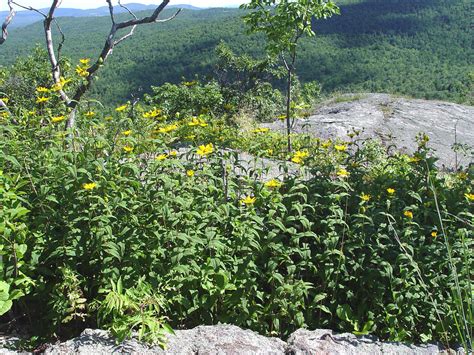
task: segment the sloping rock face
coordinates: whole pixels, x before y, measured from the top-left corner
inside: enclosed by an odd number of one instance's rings
[[[291,335],[288,341],[288,346],[287,353],[298,355],[320,354],[331,355],[352,355],[363,354],[380,355],[384,354],[403,355],[420,354],[418,355],[439,354],[448,354],[449,352],[442,350],[436,345],[431,344],[418,346],[389,342],[384,343],[379,341],[373,337],[358,337],[350,333],[336,334],[329,330],[318,330],[312,331],[301,329]]]
[[[267,338],[249,330],[243,330],[233,325],[220,325],[216,326],[200,326],[190,330],[178,330],[175,335],[168,336],[167,350],[156,347],[149,347],[134,340],[129,340],[117,346],[114,341],[105,331],[87,329],[77,338],[58,345],[54,345],[46,350],[45,354],[59,355],[74,354],[85,354],[103,355],[115,353],[122,354],[165,354],[196,355],[217,354],[221,355],[228,354],[254,354],[258,355],[269,354],[284,354],[286,349],[286,343],[276,338]]]
[[[457,160],[452,148],[455,142],[474,146],[474,107],[455,104],[446,102],[399,98],[385,94],[362,94],[360,95],[347,95],[341,98],[343,102],[329,101],[316,110],[308,119],[298,119],[295,124],[294,132],[308,134],[326,139],[331,138],[349,139],[348,135],[353,129],[362,131],[360,138],[377,138],[387,145],[394,144],[402,151],[410,153],[416,150],[417,146],[415,139],[416,135],[420,132],[426,133],[430,138],[429,146],[436,151],[435,155],[440,159],[438,163],[452,169],[456,166],[466,166],[474,161],[472,150],[466,154],[458,153]],[[277,121],[265,125],[266,127],[285,132],[285,122]]]
[[[168,336],[168,346],[166,350],[156,347],[149,347],[134,340],[128,340],[118,346],[106,331],[86,329],[78,338],[47,348],[45,353],[54,355],[85,354],[103,355],[108,354],[156,354],[209,355],[213,354],[224,355],[251,354],[264,355],[282,355],[286,354],[303,355],[345,355],[360,354],[366,355],[399,354],[404,355],[447,354],[449,353],[436,345],[415,346],[398,343],[382,343],[371,337],[357,337],[351,334],[336,334],[329,330],[299,330],[292,334],[287,342],[274,338],[268,338],[248,330],[243,330],[233,325],[218,325],[216,326],[200,326],[190,330],[178,330],[175,335]],[[457,354],[463,354],[460,350]]]

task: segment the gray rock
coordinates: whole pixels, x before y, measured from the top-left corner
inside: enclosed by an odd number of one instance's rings
[[[294,133],[305,133],[326,139],[330,138],[349,139],[348,134],[353,129],[362,131],[360,138],[378,138],[386,145],[394,144],[401,150],[409,153],[415,151],[417,147],[415,140],[416,135],[420,132],[426,133],[430,138],[429,146],[435,150],[440,164],[451,168],[456,165],[456,156],[452,149],[454,143],[466,144],[471,146],[471,150],[464,154],[458,154],[457,164],[466,166],[474,161],[472,149],[474,138],[474,107],[438,101],[399,98],[385,94],[365,94],[361,95],[346,95],[336,101],[330,101],[323,104],[308,119],[299,119],[295,122]],[[283,132],[285,131],[285,122],[276,121],[263,125],[269,128]]]
[[[316,330],[312,331],[301,329],[293,333],[288,340],[288,347],[287,352],[296,355],[307,355],[311,354],[332,355],[354,355],[358,354],[373,355],[391,354],[394,355],[408,355],[449,354],[440,347],[430,344],[417,346],[391,342],[380,342],[375,337],[367,336],[363,336],[359,337],[349,333],[337,334],[330,330]]]
[[[9,336],[1,335],[0,338],[0,355],[4,355],[23,354],[27,354],[24,352],[18,352],[11,349],[15,349],[20,341],[20,338],[15,337],[13,336]]]
[[[187,344],[191,346],[193,351],[188,354],[218,354],[222,355],[239,354],[281,354],[285,352],[286,344],[282,340],[275,338],[268,338],[248,330],[243,330],[238,327],[230,325],[219,325],[217,326],[200,326],[190,330],[177,331],[175,336],[170,337],[168,348],[165,353],[170,354],[185,353],[181,351],[182,344]]]
[[[200,326],[190,330],[177,330],[174,335],[167,336],[167,346],[165,350],[157,346],[151,347],[132,338],[118,345],[108,332],[101,330],[95,330],[87,329],[78,337],[65,342],[48,346],[45,353],[53,355],[86,354],[102,355],[109,354],[156,354],[209,355],[213,354],[220,355],[246,354],[269,355],[277,354],[282,355],[288,354],[301,355],[313,354],[330,355],[350,355],[359,354],[363,355],[394,354],[400,355],[419,354],[424,355],[449,354],[439,346],[431,344],[417,346],[399,343],[381,342],[374,337],[367,336],[359,337],[349,333],[337,334],[329,330],[316,330],[312,331],[301,329],[292,334],[286,343],[280,339],[265,337],[249,330],[243,330],[238,327],[230,325],[218,325],[214,326]],[[0,339],[0,354],[18,354],[16,352],[2,348],[8,343]],[[465,354],[462,350],[450,354]]]
[[[76,354],[93,354],[102,355],[114,353],[139,354],[176,354],[191,355],[198,354],[202,355],[211,354],[227,355],[236,354],[285,354],[286,343],[281,340],[274,338],[267,338],[248,330],[243,330],[233,325],[219,325],[215,326],[200,326],[190,330],[178,330],[175,335],[169,335],[167,349],[163,350],[159,347],[149,347],[134,340],[128,340],[118,346],[105,331],[87,329],[77,338],[51,347],[46,350],[45,354],[57,355]]]

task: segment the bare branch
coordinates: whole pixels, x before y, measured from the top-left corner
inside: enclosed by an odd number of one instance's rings
[[[114,46],[117,45],[128,38],[132,36],[133,36],[135,30],[138,25],[137,23],[137,25],[133,25],[132,29],[130,31],[127,35],[125,35],[118,40],[114,42]],[[168,18],[161,20],[156,19],[153,23],[162,23],[167,22],[173,19],[178,16],[182,9],[178,9],[175,14]],[[119,0],[119,5],[124,8],[128,10],[131,15],[135,17],[135,19],[139,21],[136,15],[126,7],[125,6],[120,4]]]
[[[58,57],[64,41],[64,35],[57,22],[54,17],[55,11],[60,4],[62,0],[53,0],[52,4],[45,18],[44,23],[44,28],[46,41],[46,45],[50,62],[51,63],[53,80],[56,85],[58,85],[58,91],[62,99],[65,103],[69,105],[70,99],[61,87],[61,69],[57,58],[55,53],[54,46],[52,30],[51,26],[53,22],[57,25],[62,36],[62,40],[58,48]]]
[[[47,18],[51,19],[51,21],[52,21],[54,17],[54,13],[57,8],[59,7],[62,2],[62,0],[53,0],[53,2],[48,13]]]
[[[162,23],[167,22],[172,20],[179,15],[179,14],[182,10],[181,8],[177,10],[176,13],[168,18],[160,20],[158,20],[158,19],[153,22],[157,23]]]
[[[120,43],[130,37],[133,36],[135,30],[137,26],[136,24],[135,26],[133,26],[129,33],[125,35],[118,40],[117,39],[114,43],[114,46],[118,45]]]
[[[114,9],[113,5],[111,0],[106,0],[107,4],[108,4],[110,16],[111,18],[112,24],[115,24]]]
[[[132,26],[155,22],[158,18],[159,15],[168,4],[169,4],[170,0],[163,0],[161,4],[157,7],[151,16],[149,16],[139,19],[134,19],[127,21],[122,22],[117,24],[117,30],[130,27]],[[179,12],[181,9],[177,11]]]
[[[20,4],[15,1],[11,1],[11,4],[13,4],[17,6],[26,10],[35,12],[46,18],[48,16],[40,10],[37,9],[30,6],[25,6]]]
[[[13,19],[15,15],[15,10],[14,10],[12,5],[11,0],[9,0],[8,3],[9,9],[9,13],[2,25],[2,33],[0,39],[0,45],[4,43],[6,40],[8,36],[8,33],[7,28]]]
[[[56,19],[54,19],[53,22],[54,22],[61,37],[61,40],[58,46],[57,53],[57,59],[59,63],[62,48],[65,42],[65,35]]]
[[[86,82],[79,86],[71,101],[67,105],[74,109],[78,104],[83,95],[87,92],[93,81],[93,76],[106,61],[113,51],[114,47],[128,38],[133,36],[135,28],[139,25],[143,24],[168,21],[176,17],[180,13],[181,9],[179,9],[171,18],[164,20],[158,20],[158,17],[165,7],[169,4],[170,0],[163,0],[161,4],[156,8],[151,16],[141,18],[137,18],[130,10],[127,11],[134,17],[133,19],[117,23],[112,17],[112,26],[103,48],[97,60],[88,70],[89,75]],[[119,39],[115,40],[118,30],[131,27],[130,32]],[[106,0],[109,5],[109,10],[113,15],[113,7],[110,0]],[[119,5],[125,8],[120,2],[119,0]]]
[[[118,0],[118,2],[119,6],[126,10],[134,19],[137,19],[137,16],[126,6],[121,3],[121,0]]]
[[[10,111],[8,107],[5,102],[1,99],[0,100],[0,108],[2,108],[9,113],[10,113]]]

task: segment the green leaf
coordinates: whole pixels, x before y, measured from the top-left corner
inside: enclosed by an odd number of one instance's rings
[[[0,301],[6,301],[9,299],[9,295],[10,285],[7,283],[3,281],[0,281]]]
[[[228,282],[228,277],[223,273],[216,273],[218,274],[214,274],[215,283],[220,290],[224,290],[225,289]]]
[[[11,300],[6,300],[8,301],[0,301],[0,316],[6,313],[11,309],[12,305],[13,304]]]

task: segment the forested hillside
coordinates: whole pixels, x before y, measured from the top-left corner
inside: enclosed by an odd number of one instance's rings
[[[388,92],[423,98],[465,102],[471,85],[474,59],[473,42],[473,32],[470,23],[472,5],[469,0],[388,0],[346,1],[341,6],[341,15],[324,22],[314,24],[318,37],[307,40],[302,49],[298,71],[302,81],[319,80],[325,90]],[[129,95],[142,89],[148,92],[150,85],[159,85],[165,82],[175,82],[198,75],[202,76],[210,74],[215,60],[214,48],[222,39],[238,52],[246,52],[256,55],[262,55],[262,43],[259,38],[246,36],[241,18],[242,10],[234,9],[210,9],[201,11],[184,10],[176,20],[159,26],[149,26],[138,29],[135,39],[116,49],[110,64],[103,72],[94,90],[96,96],[99,92],[102,102],[121,102]],[[96,56],[110,26],[108,17],[94,18],[62,18],[60,22],[68,38],[62,53],[76,61],[80,58]],[[4,65],[11,64],[16,57],[29,53],[37,42],[42,42],[41,22],[33,25],[11,31],[11,39],[0,51],[0,62]]]

